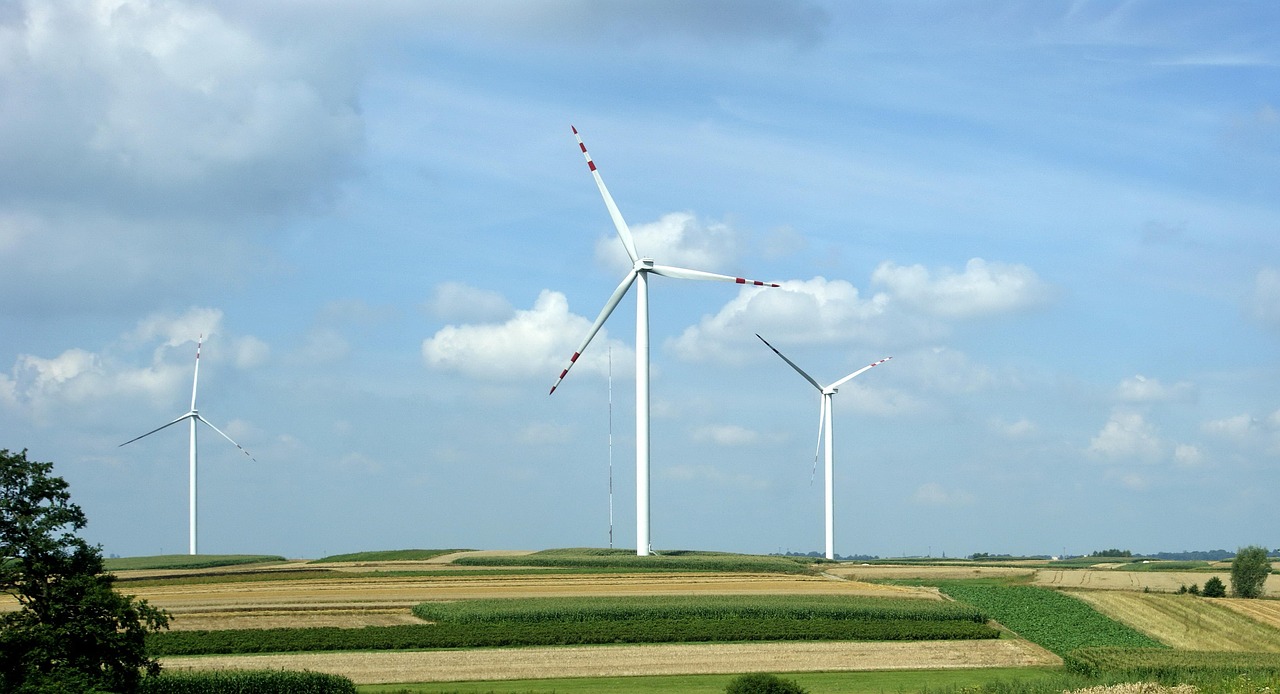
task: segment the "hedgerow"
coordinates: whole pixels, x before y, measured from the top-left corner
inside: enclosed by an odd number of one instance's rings
[[[353,694],[357,691],[351,679],[335,675],[311,672],[279,671],[230,671],[226,672],[195,672],[165,673],[155,677],[145,678],[138,690],[139,694]]]

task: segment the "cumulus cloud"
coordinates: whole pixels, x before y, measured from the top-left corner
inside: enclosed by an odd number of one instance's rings
[[[703,317],[698,325],[689,327],[678,337],[668,341],[667,347],[681,357],[692,361],[713,360],[741,362],[749,342],[744,344],[741,336],[759,332],[768,339],[770,335],[786,335],[790,344],[816,344],[849,342],[852,337],[869,342],[883,341],[888,334],[883,318],[888,306],[888,297],[880,293],[864,300],[856,287],[846,281],[817,277],[806,281],[795,280],[782,282],[779,288],[745,287],[716,314]],[[752,354],[760,352],[752,345]]]
[[[1144,403],[1193,400],[1195,394],[1195,385],[1184,381],[1170,385],[1166,385],[1154,378],[1148,378],[1140,374],[1122,380],[1116,391],[1116,396],[1120,401],[1135,403]]]
[[[1174,460],[1177,465],[1181,467],[1195,467],[1200,465],[1205,461],[1205,456],[1202,450],[1198,446],[1187,444],[1177,444],[1174,449]]]
[[[1154,462],[1163,455],[1165,445],[1162,441],[1157,430],[1141,413],[1123,410],[1114,412],[1101,431],[1093,437],[1088,448],[1088,453],[1095,458],[1119,462]]]
[[[551,383],[592,325],[592,320],[570,313],[566,297],[560,292],[542,290],[531,309],[518,310],[505,322],[445,326],[422,343],[422,355],[428,367],[488,380],[500,380],[544,377]],[[634,352],[616,341],[608,339],[607,328],[602,328],[574,367],[574,372],[607,374],[607,351],[611,347],[617,360],[634,359]]]
[[[363,144],[358,78],[330,42],[282,39],[234,19],[212,4],[185,1],[93,0],[72,3],[32,0],[5,4],[0,14],[0,191],[0,261],[10,270],[0,275],[0,310],[41,317],[57,312],[136,301],[163,291],[194,297],[191,275],[237,278],[264,257],[254,249],[255,237],[275,224],[279,214],[324,203],[353,168]]]
[[[963,272],[958,273],[950,269],[933,272],[921,265],[901,266],[885,261],[872,274],[872,284],[885,287],[895,300],[922,313],[948,319],[958,319],[1018,312],[1044,304],[1050,296],[1049,287],[1026,265],[990,262],[974,257],[967,263]]]
[[[194,307],[180,314],[162,313],[153,314],[141,320],[130,336],[135,342],[146,343],[161,339],[165,347],[173,347],[197,340],[201,337],[209,337],[220,331],[223,318],[223,311],[213,308]]]
[[[239,209],[277,206],[310,198],[313,184],[345,168],[362,138],[354,82],[341,80],[349,71],[332,70],[325,46],[280,41],[275,44],[202,3],[104,0],[70,3],[31,0],[0,19],[6,60],[0,60],[0,105],[1,179],[10,193],[75,197],[96,206],[157,206],[157,212],[176,204]]]
[[[658,221],[629,227],[639,256],[653,258],[660,264],[730,275],[734,270],[740,250],[737,234],[727,225],[720,223],[701,224],[692,213],[676,212],[664,215]],[[619,238],[614,234],[596,241],[595,252],[597,261],[621,275],[631,268],[632,264]]]
[[[754,476],[742,473],[732,474],[710,465],[677,465],[660,467],[657,473],[665,478],[688,482],[703,482],[712,484],[719,487],[728,487],[758,490],[768,489],[769,485],[767,481]]]

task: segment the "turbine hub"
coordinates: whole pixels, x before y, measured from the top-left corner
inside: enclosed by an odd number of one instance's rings
[[[637,271],[637,272],[651,270],[654,268],[655,262],[653,258],[639,258],[634,262],[633,269]]]

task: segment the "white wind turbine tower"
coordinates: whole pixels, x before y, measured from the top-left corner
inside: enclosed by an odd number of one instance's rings
[[[611,296],[579,346],[551,388],[553,393],[634,282],[637,288],[636,335],[636,473],[637,556],[647,556],[651,551],[649,513],[650,426],[648,280],[650,274],[680,279],[725,281],[745,285],[776,287],[780,285],[707,272],[657,264],[653,259],[639,255],[628,227],[607,189],[575,126],[573,131],[624,247],[633,265]]]
[[[123,446],[138,440],[185,420],[189,420],[189,554],[193,555],[197,553],[197,421],[204,423],[230,442],[256,462],[250,453],[198,413],[196,401],[200,352],[202,341],[202,334],[198,340],[194,373],[191,406],[188,412],[164,425],[119,445]]]
[[[835,559],[834,544],[834,450],[833,417],[833,397],[841,385],[870,369],[886,362],[893,357],[888,357],[863,367],[828,386],[824,387],[757,333],[758,338],[821,393],[818,448],[822,448],[825,440],[825,513],[826,535],[825,558]],[[818,454],[816,449],[815,454],[815,468],[817,463]]]

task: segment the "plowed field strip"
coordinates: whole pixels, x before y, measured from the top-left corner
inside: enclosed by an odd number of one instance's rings
[[[1219,601],[1187,596],[1111,591],[1070,591],[1073,595],[1087,602],[1104,614],[1143,632],[1175,648],[1195,650],[1280,652],[1280,630],[1229,609]]]
[[[854,642],[654,645],[391,652],[335,653],[163,658],[165,670],[222,669],[277,669],[308,670],[347,676],[358,684],[398,683],[440,681],[660,675],[669,674],[725,674],[745,672],[788,672],[1044,666],[1060,665],[1061,660],[1027,641],[1005,639],[964,642]]]

